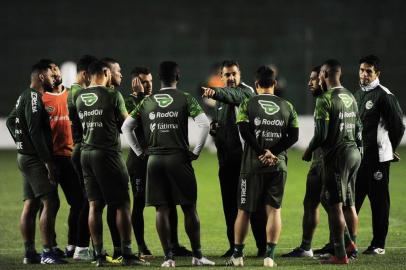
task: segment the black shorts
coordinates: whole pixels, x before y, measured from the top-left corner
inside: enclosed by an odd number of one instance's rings
[[[330,205],[341,203],[345,206],[354,206],[355,202],[355,185],[357,172],[361,162],[361,156],[359,151],[356,146],[351,146],[349,147],[342,147],[339,149],[332,155],[326,157],[323,162],[323,171],[322,175],[323,181],[323,188],[322,195],[327,204]]]
[[[57,187],[51,184],[48,177],[48,171],[45,166],[44,162],[41,161],[37,156],[27,155],[17,153],[17,161],[18,167],[23,177],[23,200],[33,199],[40,198],[46,196],[50,194],[55,195],[57,194]]]
[[[83,149],[81,153],[81,162],[87,196],[89,201],[103,201],[108,204],[118,204],[125,203],[130,201],[128,190],[128,173],[120,152],[95,149]]]
[[[274,208],[279,209],[281,206],[284,193],[284,189],[286,181],[287,173],[286,171],[282,170],[278,171],[256,174],[245,175],[241,173],[238,189],[238,193],[237,197],[238,201],[238,208],[248,212],[254,212],[262,206],[265,205],[269,205]]]
[[[311,166],[307,175],[306,187],[306,191],[304,199],[303,204],[306,208],[314,208],[318,206],[320,202],[322,193],[322,164],[323,163],[319,162],[317,163],[313,163]]]
[[[146,197],[146,205],[150,206],[169,205],[188,205],[196,203],[197,195],[197,186],[194,171],[189,158],[185,153],[176,153],[178,154],[162,155],[150,155],[148,159],[147,168]]]

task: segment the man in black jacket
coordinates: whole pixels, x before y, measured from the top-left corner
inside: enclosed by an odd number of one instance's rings
[[[360,84],[361,88],[354,95],[357,101],[363,128],[363,134],[364,156],[358,174],[356,182],[356,208],[358,213],[367,195],[371,203],[373,234],[373,239],[364,254],[368,254],[381,255],[385,254],[385,242],[388,230],[389,222],[390,199],[389,190],[389,170],[391,161],[396,161],[398,157],[395,151],[399,145],[405,130],[402,120],[402,111],[396,97],[385,87],[380,84],[379,78],[381,70],[380,61],[375,55],[370,55],[363,58],[359,61],[360,66],[359,70]]]

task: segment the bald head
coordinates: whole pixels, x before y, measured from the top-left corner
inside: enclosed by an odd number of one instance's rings
[[[323,90],[326,91],[328,88],[340,85],[341,71],[341,65],[337,60],[333,59],[329,59],[322,64],[319,75],[319,82]]]

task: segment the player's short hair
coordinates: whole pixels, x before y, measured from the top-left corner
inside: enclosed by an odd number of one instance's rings
[[[180,72],[179,67],[177,63],[173,61],[164,61],[160,63],[159,68],[159,77],[162,82],[166,84],[169,84],[179,80]]]
[[[256,78],[255,76],[256,81],[260,87],[267,88],[271,87],[275,85],[275,73],[272,69],[271,67],[265,65],[258,67],[256,74]]]
[[[77,62],[77,72],[84,71],[88,71],[88,68],[89,66],[92,62],[97,61],[97,58],[92,55],[90,55],[86,54],[86,55],[81,56],[79,60]]]
[[[330,73],[336,73],[340,71],[341,69],[341,65],[339,61],[335,59],[328,59],[322,64],[328,67]]]
[[[372,54],[361,58],[359,61],[359,64],[365,63],[374,67],[375,71],[379,71],[381,70],[381,66],[380,59],[376,56]]]
[[[53,64],[58,65],[56,62],[51,59],[43,58],[45,59],[41,59],[38,61],[44,64],[47,65],[51,66],[49,65]]]
[[[229,68],[227,67],[237,66],[238,69],[240,69],[239,63],[235,60],[224,60],[221,65],[221,69],[222,69],[225,67]]]
[[[311,71],[314,72],[316,72],[318,75],[320,73],[321,67],[320,65],[313,67]]]
[[[151,73],[150,69],[147,67],[135,67],[131,72],[131,78],[133,78],[141,74],[147,75]]]
[[[116,63],[119,63],[117,60],[109,57],[105,57],[101,59],[101,61],[106,62],[109,66]]]
[[[93,62],[89,65],[88,71],[89,75],[98,75],[102,74],[104,69],[107,68],[109,69],[110,68],[108,64],[106,62],[99,60],[97,60]]]
[[[42,61],[45,59],[41,59],[31,67],[31,74],[36,74],[44,72],[48,69],[52,69],[51,68],[50,64],[53,62],[50,63],[46,61]]]

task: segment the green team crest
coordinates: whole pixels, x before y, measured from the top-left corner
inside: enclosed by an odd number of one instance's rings
[[[277,113],[280,109],[280,108],[277,104],[272,101],[260,100],[258,100],[258,102],[262,108],[263,108],[265,113],[269,115],[273,115]]]
[[[90,106],[94,105],[97,101],[98,100],[98,96],[94,93],[85,93],[80,95],[81,99],[84,103],[86,106]]]
[[[353,100],[349,95],[345,94],[340,94],[338,95],[339,97],[343,102],[345,107],[348,108],[352,105],[353,101]]]
[[[155,100],[158,104],[158,106],[164,108],[168,106],[173,102],[173,98],[170,95],[166,94],[158,94],[154,95],[154,97]]]

